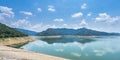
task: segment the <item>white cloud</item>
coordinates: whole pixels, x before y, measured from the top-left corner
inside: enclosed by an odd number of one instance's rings
[[[89,24],[86,22],[86,20],[83,19],[80,24],[81,27],[85,27]]]
[[[86,21],[84,20],[81,21],[81,23],[75,24],[64,24],[58,25],[48,24],[44,24],[41,22],[42,23],[38,23],[34,24],[29,21],[28,18],[24,18],[26,19],[19,19],[19,20],[14,22],[10,25],[12,25],[12,27],[26,29],[31,30],[39,32],[43,31],[49,28],[70,28],[77,29],[87,25]]]
[[[36,24],[29,27],[29,29],[35,31],[39,31],[37,32],[43,31],[49,28],[56,28],[56,25],[54,25],[46,24],[48,25],[41,23],[37,24]]]
[[[37,11],[42,12],[42,9],[41,8],[37,8]]]
[[[14,11],[13,13],[12,8],[9,8],[4,6],[0,6],[0,20],[4,20],[12,18],[14,18]]]
[[[53,20],[56,22],[63,22],[65,20],[61,18],[57,18]]]
[[[88,13],[87,16],[91,16],[92,14],[93,13]]]
[[[49,5],[48,7],[48,11],[55,12],[57,10],[53,7],[55,6]]]
[[[28,20],[24,19],[21,19],[17,21],[12,23],[13,26],[17,28],[20,27],[26,28],[24,27],[28,26],[31,26],[30,22]]]
[[[67,28],[68,26],[68,24],[63,24],[63,28]]]
[[[17,21],[12,23],[12,26],[16,28],[21,28],[35,31],[40,32],[45,30],[49,28],[70,28],[77,29],[87,25],[86,21],[84,20],[80,22],[82,23],[74,24],[63,24],[59,25],[47,24],[39,23],[33,24],[27,19],[21,19]]]
[[[72,15],[73,18],[82,17],[83,15],[83,13],[81,12],[79,12]]]
[[[100,13],[98,17],[96,17],[96,21],[104,21],[109,19],[111,17],[106,13]]]
[[[81,5],[81,9],[86,9],[87,8],[87,4],[85,3]]]
[[[84,27],[88,27],[88,23],[83,19],[80,23],[72,24],[65,24],[59,25],[61,26],[56,25],[57,28],[69,28],[72,29],[70,28],[74,29],[78,29]]]
[[[27,19],[19,19],[19,20],[12,23],[11,25],[15,28],[19,28],[31,30],[39,32],[45,30],[49,28],[56,28],[56,26],[54,25],[45,24],[41,23],[33,24]]]
[[[95,18],[96,21],[100,21],[114,23],[112,22],[120,21],[120,16],[112,17],[106,13],[100,13],[98,17]]]
[[[40,23],[36,24],[32,24],[31,26],[25,28],[25,29],[29,29],[35,31],[39,31],[37,32],[43,31],[49,28],[71,28],[76,29],[81,28],[80,24],[67,24],[57,25],[47,24]]]
[[[20,11],[20,13],[24,13],[23,14],[32,16],[33,15],[32,12],[22,11]]]

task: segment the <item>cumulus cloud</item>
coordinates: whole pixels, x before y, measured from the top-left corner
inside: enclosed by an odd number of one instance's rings
[[[33,24],[27,19],[20,19],[16,21],[11,24],[14,28],[21,28],[35,31],[39,32],[45,30],[49,28],[56,28],[56,26],[55,25],[45,24],[41,23]]]
[[[59,25],[49,24],[45,24],[41,22],[39,23],[34,24],[29,21],[28,18],[24,18],[26,19],[20,19],[12,23],[11,25],[16,28],[21,28],[30,30],[37,31],[38,32],[43,31],[49,28],[70,28],[77,29],[82,27],[88,25],[86,21],[84,20],[83,19],[80,23],[76,24],[63,24]]]
[[[67,28],[68,26],[68,24],[63,24],[63,28]]]
[[[83,19],[80,24],[81,27],[86,27],[88,24],[85,19]]]
[[[82,17],[83,15],[83,13],[81,12],[79,12],[72,15],[73,18]]]
[[[120,20],[120,16],[112,17],[106,13],[100,13],[98,17],[95,18],[96,22],[97,21],[109,22],[112,23]]]
[[[39,24],[35,24],[29,27],[29,29],[34,30],[32,31],[37,31],[38,32],[43,31],[49,28],[56,28],[56,25],[53,25],[40,23]]]
[[[63,22],[65,20],[61,18],[57,18],[53,20],[56,22]]]
[[[12,27],[13,26],[17,28],[20,27],[24,27],[24,28],[28,26],[31,26],[31,24],[28,20],[24,19],[21,19],[17,21],[12,23]]]
[[[7,19],[14,18],[14,12],[11,10],[13,9],[5,6],[0,6],[0,20],[7,20],[5,19],[9,18]]]
[[[83,19],[80,23],[76,24],[63,24],[59,25],[49,24],[45,24],[41,22],[41,23],[32,24],[28,19],[20,19],[17,21],[12,23],[12,26],[16,28],[21,28],[35,31],[40,32],[45,30],[49,28],[71,28],[76,29],[87,26],[88,25],[86,21],[84,20]]]
[[[38,13],[39,12],[42,12],[42,9],[41,8],[37,8]]]
[[[48,11],[55,12],[57,10],[53,7],[55,6],[49,5],[48,7]]]
[[[91,16],[92,14],[93,13],[88,13],[87,16]]]
[[[39,32],[42,31],[43,31],[49,28],[70,28],[77,29],[83,27],[79,24],[63,24],[59,25],[47,24],[39,23],[37,24],[31,24],[31,26],[24,28],[27,29],[28,29]]]
[[[32,12],[22,11],[19,12],[22,13],[26,15],[32,16],[33,15]]]
[[[81,5],[81,9],[86,9],[87,8],[87,4],[85,3]]]
[[[87,27],[88,25],[88,24],[84,18],[80,23],[72,24],[62,24],[61,26],[57,26],[55,27],[67,28],[78,29],[83,27]]]

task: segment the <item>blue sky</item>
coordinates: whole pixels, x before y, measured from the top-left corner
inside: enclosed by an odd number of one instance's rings
[[[0,22],[15,28],[19,28],[31,30],[40,32],[41,31],[46,30],[48,28],[71,28],[76,29],[80,28],[85,27],[96,30],[104,31],[109,32],[120,32],[120,27],[119,29],[120,23],[120,3],[119,5],[120,0],[0,0]]]

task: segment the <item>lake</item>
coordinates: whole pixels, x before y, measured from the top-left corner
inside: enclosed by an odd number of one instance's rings
[[[93,37],[88,37],[90,38],[82,37],[70,36],[66,36],[59,38],[41,38],[37,36],[35,38],[37,39],[33,42],[31,42],[21,47],[22,49],[31,51],[39,53],[42,53],[55,56],[61,57],[73,60],[120,60],[120,37],[118,36],[109,36]]]

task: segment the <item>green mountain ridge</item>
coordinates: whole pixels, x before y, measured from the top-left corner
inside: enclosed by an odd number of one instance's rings
[[[7,26],[7,25],[0,23],[0,38],[15,37],[20,37],[27,36],[27,35],[21,32],[16,30],[13,28]]]
[[[33,31],[24,29],[18,28],[14,28],[17,30],[30,36],[33,36],[37,34],[38,32]]]
[[[59,28],[53,29],[55,28],[50,28],[37,34],[39,36],[46,36],[59,35],[73,35],[86,36],[119,36],[120,34],[120,33],[111,33],[98,31],[90,29],[84,28],[76,29],[78,30],[72,29],[63,28]]]

